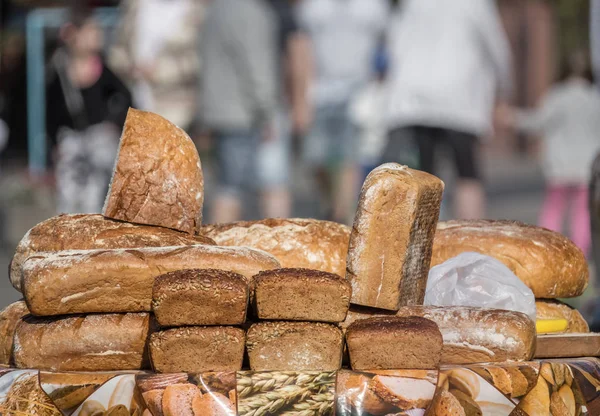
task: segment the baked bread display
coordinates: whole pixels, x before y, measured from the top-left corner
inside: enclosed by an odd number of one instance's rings
[[[0,313],[0,365],[4,365],[8,366],[12,364],[12,352],[14,335],[17,325],[23,317],[29,314],[29,311],[24,301],[18,301],[9,305],[3,310]]]
[[[263,322],[252,325],[247,334],[247,348],[251,369],[255,371],[333,371],[338,370],[341,366],[343,339],[342,331],[334,325],[322,323],[294,322],[278,321],[280,322]]]
[[[180,270],[161,275],[155,279],[152,294],[152,309],[158,322],[162,326],[171,326],[240,325],[245,322],[249,296],[249,290],[248,279],[240,274],[223,270],[211,269],[193,269],[189,270]]]
[[[439,223],[436,232],[431,263],[432,267],[442,263],[464,252],[476,252],[496,258],[513,271],[533,292],[536,298],[566,298],[580,296],[588,285],[589,277],[588,265],[583,253],[575,244],[562,234],[539,227],[528,225],[515,221],[471,220],[473,221],[452,221]]]
[[[411,316],[406,318],[389,316],[391,317],[378,317],[359,320],[348,326],[346,333],[346,340],[352,369],[357,370],[400,369],[434,369],[439,367],[443,342],[442,336],[435,322],[424,318]]]
[[[74,251],[67,251],[52,253],[42,253],[29,257],[23,266],[23,290],[25,299],[32,314],[43,316],[79,313],[95,313],[151,311],[152,290],[155,277],[167,272],[190,268],[207,269],[222,269],[241,274],[249,278],[263,270],[276,268],[280,266],[275,258],[268,253],[244,247],[224,247],[201,245],[194,246],[153,248]]]
[[[444,184],[435,176],[393,163],[380,166],[372,171],[363,184],[350,240],[347,261],[347,278],[352,284],[352,303],[381,309],[396,310],[403,305],[418,305],[423,303],[430,264],[431,252],[435,230],[439,215]]]
[[[434,321],[438,326],[443,338],[443,344],[441,360],[441,364],[467,364],[487,362],[522,361],[531,359],[535,351],[536,331],[534,322],[526,315],[518,312],[458,306],[449,307],[429,306],[406,306],[393,314],[381,315],[376,311],[353,307],[350,311],[346,319],[342,324],[342,328],[347,328],[354,322],[374,316],[397,316],[402,317],[419,316]]]
[[[344,277],[346,272],[346,260],[350,230],[348,226],[334,222],[311,219],[267,219],[256,221],[244,221],[222,224],[206,225],[201,229],[201,233],[214,239],[219,245],[230,246],[247,246],[267,251],[275,256],[284,268],[304,268],[318,270],[337,274]]]
[[[10,266],[10,277],[12,285],[21,292],[22,265],[28,257],[38,252],[49,252],[69,250],[108,249],[177,246],[183,246],[200,244],[215,245],[214,240],[204,236],[195,236],[162,227],[141,225],[112,220],[97,214],[63,214],[48,219],[36,225],[28,231],[18,245]]]
[[[336,274],[306,269],[274,269],[259,273],[255,278],[256,289],[255,294],[257,312],[259,319],[272,320],[313,321],[328,322],[340,322],[345,319],[349,306],[351,291],[351,286],[344,278]]]
[[[149,351],[153,369],[160,373],[175,373],[179,372],[196,373],[211,371],[241,371],[244,354],[245,334],[242,329],[234,327],[213,326],[211,327],[190,327],[174,328],[153,333],[150,338],[149,345]]]
[[[135,223],[157,225],[182,231],[192,234],[200,231],[204,194],[203,176],[200,159],[195,145],[188,135],[181,129],[157,114],[134,109],[130,109],[123,129],[118,157],[103,212],[106,217]]]
[[[146,344],[150,329],[150,316],[146,313],[127,314],[77,315],[53,318],[39,318],[28,316],[22,319],[16,329],[14,340],[14,359],[18,368],[31,368],[55,371],[93,371],[136,370],[148,368],[146,353]]]
[[[587,323],[579,311],[562,302],[553,300],[544,300],[538,299],[536,302],[536,316],[538,320],[564,319],[569,323],[564,333],[586,333],[590,332],[589,327]]]

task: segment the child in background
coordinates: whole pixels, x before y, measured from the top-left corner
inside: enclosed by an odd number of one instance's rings
[[[569,59],[561,77],[561,81],[550,90],[539,107],[533,110],[515,110],[505,109],[501,113],[500,121],[526,132],[540,134],[543,138],[543,166],[547,184],[546,194],[539,220],[540,226],[556,231],[561,232],[568,205],[571,204],[570,221],[570,237],[582,250],[586,255],[590,254],[591,237],[590,232],[590,219],[588,207],[588,188],[592,163],[597,152],[600,148],[600,96],[593,84],[593,77],[585,54],[579,52],[573,54]]]
[[[101,55],[103,46],[103,31],[92,17],[91,10],[78,1],[71,9],[69,20],[61,29],[60,36],[63,44],[52,57],[51,66],[52,71],[47,92],[47,133],[55,148],[55,166],[58,197],[58,211],[62,213],[97,213],[101,211],[112,173],[118,148],[120,132],[131,102],[131,95],[122,82],[107,68]]]

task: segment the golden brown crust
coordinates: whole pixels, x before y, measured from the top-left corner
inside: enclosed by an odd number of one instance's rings
[[[0,365],[10,366],[12,363],[12,351],[14,334],[20,319],[30,313],[24,301],[18,301],[9,305],[3,310],[0,313]]]
[[[157,225],[182,231],[192,234],[200,230],[204,195],[203,178],[200,159],[195,145],[184,131],[159,115],[130,108],[123,130],[118,158],[103,213],[107,217],[136,223]]]
[[[193,401],[202,396],[200,389],[196,386],[189,383],[183,384],[175,384],[167,387],[164,392],[162,400],[162,407],[164,416],[196,416],[193,411],[192,406]]]
[[[48,219],[38,224],[28,231],[18,245],[10,267],[10,276],[11,282],[16,289],[21,291],[22,265],[29,256],[39,252],[50,252],[66,250],[79,250],[176,246],[182,246],[200,244],[215,245],[214,240],[204,236],[195,236],[162,227],[134,224],[109,219],[97,214],[63,214]]]
[[[423,303],[430,262],[432,245],[444,187],[443,182],[435,176],[397,164],[389,163],[378,167],[370,173],[363,184],[349,244],[346,277],[352,284],[352,303],[372,307],[390,310],[397,310],[399,306],[421,304]]]
[[[282,267],[295,268],[304,268],[334,273],[344,277],[350,232],[350,228],[345,225],[327,221],[293,218],[295,219],[269,219],[248,222],[244,221],[225,224],[206,225],[201,229],[201,233],[214,239],[218,244],[228,246],[248,246],[266,251],[274,255],[280,262]]]
[[[197,245],[196,246],[151,248],[122,250],[118,249],[106,250],[69,251],[53,253],[40,253],[29,258],[23,265],[23,283],[24,295],[31,313],[42,316],[78,313],[111,312],[128,312],[151,311],[152,289],[155,277],[166,272],[178,270],[182,268],[219,269],[230,270],[250,278],[262,270],[280,267],[275,258],[267,253],[244,247],[225,247]]]
[[[566,319],[568,322],[568,328],[563,332],[570,333],[586,333],[590,332],[588,324],[580,313],[580,312],[566,304],[555,300],[544,300],[538,299],[536,302],[536,313],[537,319]]]
[[[31,316],[23,318],[17,327],[14,344],[14,357],[17,368],[32,368],[55,371],[94,371],[137,370],[147,368],[147,358],[145,352],[146,343],[150,329],[150,319],[148,313],[137,313],[135,314],[111,314],[82,316],[78,315],[55,318],[36,318]]]
[[[524,224],[516,221],[470,220],[472,221],[451,221],[438,224],[434,242],[431,266],[435,266],[463,252],[477,252],[494,257],[511,269],[525,284],[531,288],[536,298],[560,298],[580,296],[587,286],[589,279],[588,265],[581,250],[566,237],[558,233],[542,228]]]
[[[365,308],[352,307],[346,319],[341,325],[343,329],[348,328],[353,322],[375,316],[419,316],[436,322],[443,336],[444,342],[441,364],[466,364],[486,362],[501,362],[509,360],[520,361],[532,359],[535,349],[536,332],[534,322],[525,315],[519,312],[458,306],[452,307],[420,306],[401,307],[397,313],[387,313],[383,315]]]
[[[230,399],[219,393],[211,392],[194,398],[192,405],[194,416],[228,416],[236,414],[236,409]]]
[[[448,391],[441,391],[434,406],[434,410],[433,414],[436,416],[466,416],[464,409],[457,398]]]

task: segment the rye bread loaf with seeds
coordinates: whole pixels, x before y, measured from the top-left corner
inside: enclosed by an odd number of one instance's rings
[[[249,296],[249,286],[248,279],[242,275],[229,271],[213,269],[188,269],[175,271],[159,276],[155,279],[152,294],[152,308],[158,323],[162,326],[195,326],[218,325],[240,325],[245,322]]]
[[[201,226],[204,195],[203,175],[199,156],[195,144],[183,130],[162,117],[154,113],[130,109],[127,115],[120,143],[119,153],[103,212],[106,217],[136,223],[162,226],[193,234],[198,232]]]
[[[346,260],[350,230],[348,226],[334,222],[310,219],[265,219],[257,221],[243,221],[224,224],[216,224],[206,225],[201,229],[201,233],[214,239],[219,245],[230,246],[247,246],[267,251],[275,256],[284,268],[304,268],[318,270],[337,274],[345,277]]]
[[[389,310],[397,310],[400,306],[411,305],[419,305],[423,303],[431,258],[431,251],[435,230],[439,215],[444,184],[440,179],[432,175],[393,163],[380,165],[369,174],[363,185],[350,239],[347,261],[347,278],[352,284],[352,303],[365,306]]]
[[[41,222],[28,231],[18,245],[10,266],[10,278],[12,285],[21,292],[21,285],[22,273],[21,268],[27,257],[39,252],[52,252],[66,250],[79,250],[179,246],[183,246],[200,244],[215,245],[214,240],[204,236],[196,236],[162,227],[134,224],[110,219],[98,214],[62,214]]]
[[[151,330],[151,321],[149,313],[132,313],[130,314],[114,314],[78,315],[50,318],[39,318],[28,316],[22,319],[16,329],[14,343],[14,358],[17,368],[31,368],[54,371],[93,371],[138,370],[148,368],[146,349],[147,339]]]
[[[245,344],[245,333],[241,328],[226,326],[218,326],[204,327],[194,326],[192,327],[173,328],[153,333],[150,338],[149,349],[152,366],[155,371],[161,373],[175,373],[179,372],[196,373],[215,371],[241,371],[244,356]]]
[[[21,319],[30,313],[24,301],[21,300],[8,305],[5,309],[0,312],[0,365],[10,366],[13,361],[12,357],[13,341],[16,328]]]
[[[258,318],[268,320],[318,321],[319,322],[340,322],[344,320],[348,311],[351,293],[351,286],[345,279],[337,274],[307,269],[299,269],[286,268],[264,271],[255,276],[255,299]]]
[[[442,336],[435,322],[421,317],[377,317],[354,322],[347,328],[346,339],[352,369],[357,370],[400,369],[434,369],[439,367],[443,341]]]
[[[247,334],[247,347],[250,364],[250,368],[255,371],[335,371],[341,367],[343,336],[339,328],[331,324],[319,323],[278,321],[274,322],[260,322],[251,326]]]
[[[168,272],[187,268],[210,269],[222,269],[235,272],[250,278],[263,270],[276,268],[280,266],[275,258],[268,253],[244,247],[225,247],[201,245],[194,246],[153,248],[74,251],[50,253],[40,253],[27,259],[23,266],[23,282],[24,296],[31,313],[39,316],[100,312],[105,313],[151,311],[152,291],[155,277]]]
[[[589,280],[589,268],[583,252],[570,240],[560,233],[515,221],[469,220],[439,222],[436,232],[431,263],[432,267],[442,263],[464,252],[476,252],[496,258],[503,263],[532,290],[536,298],[550,299],[575,297],[581,295],[587,287]]]

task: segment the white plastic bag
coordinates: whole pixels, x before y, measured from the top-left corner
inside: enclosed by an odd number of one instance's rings
[[[533,293],[509,268],[495,258],[477,253],[471,252],[466,252],[430,269],[425,298],[425,305],[450,306],[467,306],[491,308],[509,310],[525,313],[536,321],[535,297]]]

